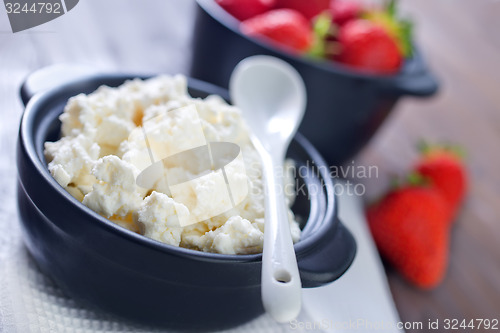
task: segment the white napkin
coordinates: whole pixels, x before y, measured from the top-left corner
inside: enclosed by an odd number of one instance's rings
[[[357,196],[339,195],[339,217],[352,233],[356,240],[358,248],[354,262],[345,274],[336,281],[324,287],[304,290],[303,297],[304,304],[303,308],[316,324],[327,331],[336,332],[368,332],[372,331],[385,332],[404,332],[396,328],[400,320],[392,298],[385,273],[373,240],[367,226],[363,211],[362,201]]]
[[[362,213],[361,200],[353,196],[341,196],[339,206],[341,219],[353,233],[358,245],[358,251],[352,266],[340,279],[329,285],[313,289],[303,289],[303,310],[295,321],[285,324],[277,324],[269,316],[264,315],[246,324],[231,330],[235,332],[274,332],[303,331],[368,332],[373,331],[396,332],[395,326],[399,319],[387,283],[381,263],[369,233]],[[82,306],[67,296],[47,277],[40,272],[22,243],[17,217],[14,210],[1,215],[0,224],[0,332],[11,332],[153,332],[158,331],[151,328],[120,322],[107,315]],[[15,207],[15,197],[11,197],[12,203],[8,207]],[[383,329],[379,325],[385,325]]]

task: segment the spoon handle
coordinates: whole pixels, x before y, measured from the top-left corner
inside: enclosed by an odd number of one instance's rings
[[[283,174],[283,167],[284,153],[273,155],[267,152],[262,153],[264,178],[266,195],[265,206],[265,227],[261,284],[262,282],[262,299],[264,307],[269,314],[278,322],[285,322],[293,320],[299,313],[301,308],[301,282],[291,236],[287,208],[284,195]]]

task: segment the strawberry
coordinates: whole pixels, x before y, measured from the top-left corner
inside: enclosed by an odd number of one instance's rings
[[[328,9],[330,0],[278,0],[277,7],[280,8],[287,8],[296,10],[303,14],[308,20],[310,20],[324,11]]]
[[[282,46],[287,47],[302,53],[306,51],[311,47],[313,40],[313,32],[308,20],[301,14],[297,11],[290,9],[275,9],[241,22],[241,29],[244,34],[253,37],[265,37]]]
[[[422,186],[409,185],[393,190],[380,201],[367,209],[367,218],[373,237],[381,255],[399,271],[404,277],[417,286],[426,289],[436,287],[443,278],[447,267],[449,244],[449,229],[446,221],[447,217],[446,205],[442,197],[433,188]]]
[[[273,8],[276,4],[276,0],[216,0],[217,5],[218,4],[233,16],[242,21],[255,16],[263,13]]]
[[[396,0],[391,0],[386,3],[386,6],[380,9],[373,9],[367,10],[362,13],[362,17],[384,28],[385,31],[395,40],[400,52],[404,57],[408,57],[412,55],[412,35],[413,25],[411,21],[398,17],[396,2]]]
[[[333,18],[333,22],[339,26],[343,25],[349,21],[359,17],[362,13],[362,9],[361,5],[357,1],[347,0],[332,0],[330,3],[329,10]]]
[[[422,143],[421,150],[423,154],[421,158],[416,164],[414,168],[415,172],[428,179],[429,181],[443,197],[449,208],[450,223],[452,221],[457,212],[460,205],[464,198],[467,187],[467,173],[461,157],[463,153],[455,147],[437,146],[430,146]]]
[[[349,22],[341,27],[338,36],[338,40],[341,46],[341,50],[336,59],[345,64],[356,68],[375,73],[386,74],[391,74],[397,72],[401,65],[403,58],[396,42],[382,27],[364,19],[357,19]]]

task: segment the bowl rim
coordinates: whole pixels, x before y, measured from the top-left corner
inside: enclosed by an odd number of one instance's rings
[[[414,59],[414,55],[404,59],[399,71],[393,74],[382,74],[372,73],[368,71],[354,70],[350,67],[335,61],[328,61],[325,59],[315,59],[297,54],[283,47],[276,46],[265,39],[260,40],[243,34],[239,28],[240,21],[234,17],[217,4],[214,0],[196,0],[197,5],[206,13],[223,26],[243,38],[249,42],[276,53],[281,57],[295,61],[315,68],[321,70],[337,73],[354,78],[369,80],[384,80],[389,81],[403,76],[410,71],[409,64]],[[413,43],[414,54],[418,53],[417,47]]]
[[[66,204],[74,205],[87,217],[90,223],[103,230],[124,238],[138,245],[147,247],[154,250],[172,255],[187,257],[191,259],[222,262],[254,262],[262,260],[262,253],[250,254],[225,254],[206,252],[166,244],[141,235],[118,225],[90,209],[75,198],[58,183],[49,172],[37,151],[37,141],[31,134],[35,126],[40,122],[35,122],[37,115],[50,103],[62,98],[66,99],[75,95],[68,93],[77,89],[84,84],[90,84],[97,85],[95,89],[107,83],[97,83],[101,81],[119,80],[123,79],[122,83],[137,78],[144,79],[152,76],[120,74],[100,74],[91,76],[41,92],[32,97],[24,109],[21,121],[18,142],[24,149],[32,168],[36,171],[37,177],[54,190],[62,197]],[[317,166],[327,166],[317,168],[316,176],[322,181],[322,185],[326,200],[326,211],[321,215],[323,223],[304,240],[299,240],[294,246],[298,261],[300,254],[308,253],[310,249],[314,248],[323,242],[324,234],[338,225],[337,212],[337,202],[333,185],[333,181],[324,169],[329,169],[328,164],[310,142],[299,133],[294,139],[308,154],[312,163]],[[188,78],[188,88],[200,90],[210,94],[206,89],[222,92],[227,90],[206,82],[195,79]],[[19,175],[19,183],[24,187],[22,177]]]

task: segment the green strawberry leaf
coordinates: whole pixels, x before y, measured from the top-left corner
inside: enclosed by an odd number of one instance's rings
[[[396,18],[397,12],[396,4],[396,0],[391,0],[387,2],[386,7],[386,11],[390,18]]]
[[[403,54],[405,57],[409,57],[413,55],[413,47],[412,40],[413,28],[413,24],[411,21],[407,20],[401,20],[399,25],[400,29],[400,44],[402,48]]]
[[[418,172],[410,172],[406,178],[406,180],[407,184],[411,186],[425,186],[429,184],[429,180]]]
[[[462,146],[455,144],[447,142],[441,143],[434,143],[432,144],[422,139],[417,144],[417,149],[422,155],[426,155],[430,154],[435,151],[443,151],[448,152],[454,155],[460,159],[463,160],[466,158],[467,154],[465,150]]]
[[[336,27],[332,22],[332,17],[329,11],[325,11],[316,17],[313,26],[313,31],[314,37],[313,45],[307,53],[310,56],[316,58],[325,58],[328,54],[331,48],[328,41],[327,41],[329,37],[334,35]]]
[[[321,13],[315,20],[313,28],[314,33],[320,38],[324,38],[328,37],[329,32],[332,25],[332,16],[328,11],[324,11],[326,12]]]
[[[411,172],[405,176],[398,175],[394,175],[390,178],[390,182],[389,189],[392,190],[396,190],[404,187],[411,186],[422,186],[424,187],[429,185],[429,180],[418,172]]]

